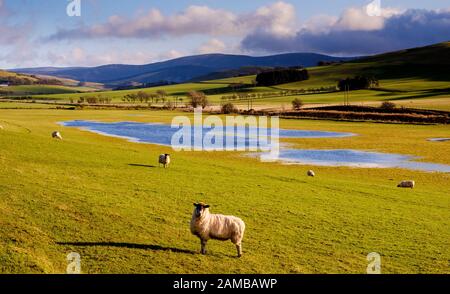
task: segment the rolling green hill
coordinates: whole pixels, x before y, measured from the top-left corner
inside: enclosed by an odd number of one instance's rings
[[[75,93],[90,92],[98,89],[99,85],[93,85],[89,84],[85,86],[80,87],[78,81],[53,77],[51,76],[38,76],[21,74],[0,70],[0,84],[9,84],[9,86],[0,88],[0,96],[13,96],[28,95],[51,94],[60,94]]]
[[[351,91],[349,100],[353,103],[380,103],[381,101],[392,100],[401,105],[416,107],[443,109],[450,110],[450,73],[447,69],[450,58],[450,41],[430,46],[405,50],[373,56],[349,62],[308,68],[310,75],[310,80],[270,87],[252,87],[244,90],[248,93],[271,93],[300,89],[312,89],[336,86],[339,80],[350,76],[363,75],[374,76],[380,80],[380,88],[371,90]],[[231,78],[142,89],[117,91],[106,91],[101,94],[110,97],[117,103],[121,103],[123,96],[140,91],[155,93],[159,90],[167,91],[170,99],[185,96],[187,92],[194,90],[210,92],[213,88],[215,93],[208,96],[211,103],[217,105],[223,102],[222,96],[231,94],[226,90],[229,84],[236,83],[252,84],[256,76],[244,76]],[[307,104],[326,104],[341,103],[343,99],[343,94],[339,92],[325,93],[306,93],[298,96]],[[267,98],[255,99],[253,105],[258,107],[279,107],[289,105],[294,96],[281,94]],[[64,94],[37,96],[37,98],[70,100],[89,95],[89,94]],[[247,106],[247,101],[233,100],[236,105]]]

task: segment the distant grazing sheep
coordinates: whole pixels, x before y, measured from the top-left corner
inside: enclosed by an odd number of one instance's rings
[[[166,169],[168,167],[171,161],[170,154],[161,154],[159,157],[159,164],[161,167],[161,163]]]
[[[52,133],[52,138],[61,140],[63,139],[61,135],[58,131],[56,131]]]
[[[415,186],[415,181],[411,181],[411,180],[409,181],[403,181],[400,183],[399,183],[397,187],[402,188],[409,188],[413,189]]]
[[[307,173],[308,176],[311,177],[315,177],[315,172],[311,170],[310,169]]]
[[[245,223],[240,218],[233,216],[228,216],[216,214],[212,214],[208,211],[210,206],[203,203],[194,203],[195,207],[190,224],[190,229],[192,234],[200,238],[201,242],[201,253],[206,255],[206,244],[209,239],[219,240],[223,241],[230,240],[236,246],[238,258],[242,256],[242,241],[245,229]]]

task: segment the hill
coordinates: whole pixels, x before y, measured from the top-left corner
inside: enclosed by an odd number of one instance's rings
[[[450,41],[429,46],[409,49],[371,56],[336,64],[308,68],[310,75],[310,79],[303,82],[281,85],[276,88],[286,90],[290,89],[303,88],[326,87],[336,85],[338,81],[345,78],[359,75],[368,76],[373,76],[381,81],[379,91],[385,91],[393,95],[419,90],[422,91],[427,90],[436,92],[450,88],[450,71],[447,70],[450,65]],[[223,80],[229,83],[236,82],[249,83],[255,76],[247,76],[245,77],[239,77]]]
[[[320,61],[330,61],[349,60],[353,58],[343,58],[311,53],[292,53],[269,56],[257,57],[239,55],[211,54],[184,57],[162,62],[155,63],[144,65],[131,65],[115,64],[96,67],[54,68],[33,68],[17,69],[11,70],[18,73],[42,74],[83,81],[102,83],[112,86],[127,84],[132,82],[143,83],[153,83],[163,81],[175,83],[181,83],[193,80],[199,77],[214,73],[248,67],[277,67],[302,66],[307,67],[314,66]]]
[[[57,94],[78,93],[89,92],[101,89],[101,85],[96,85],[88,84],[80,86],[78,81],[45,75],[29,75],[0,70],[0,83],[3,87],[0,87],[0,96],[19,96],[28,95],[51,94]]]
[[[21,84],[33,84],[38,82],[40,80],[36,77],[18,73],[10,72],[2,70],[0,70],[0,84],[18,85]]]

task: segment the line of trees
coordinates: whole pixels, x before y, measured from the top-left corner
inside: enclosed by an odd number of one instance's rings
[[[307,80],[309,79],[309,72],[305,69],[290,68],[288,69],[282,69],[271,71],[261,73],[257,75],[256,80],[258,86],[271,86]]]
[[[85,96],[79,97],[78,101],[76,102],[79,104],[87,103],[90,104],[109,104],[112,102],[112,98],[103,96],[102,95],[98,95],[96,96]],[[72,100],[71,98],[70,101],[73,105],[74,101],[73,98]]]
[[[146,103],[150,105],[154,103],[163,103],[165,107],[170,109],[180,107],[178,106],[184,102],[184,98],[180,97],[168,98],[167,94],[164,90],[160,90],[155,93],[147,93],[143,91],[140,91],[136,93],[131,93],[126,95],[122,97],[122,102],[137,103]],[[209,102],[208,98],[205,93],[197,91],[191,91],[187,93],[187,104],[195,108],[200,107],[204,108],[208,106]]]
[[[338,91],[337,90],[336,86],[331,86],[327,87],[314,88],[302,89],[298,89],[278,91],[271,92],[255,93],[237,93],[230,95],[225,95],[221,97],[221,101],[243,100],[254,99],[261,99],[279,97],[287,96],[291,96],[305,94],[310,94],[325,93]]]
[[[161,102],[165,103],[167,99],[167,93],[163,90],[159,90],[155,93],[147,93],[143,91],[140,91],[136,93],[132,93],[125,95],[122,99],[123,102],[138,103],[154,103],[156,100],[156,103]]]
[[[338,87],[340,91],[348,91],[353,90],[368,89],[372,88],[379,87],[379,80],[374,77],[361,76],[357,76],[352,78],[348,77],[345,79],[339,81],[338,83]]]

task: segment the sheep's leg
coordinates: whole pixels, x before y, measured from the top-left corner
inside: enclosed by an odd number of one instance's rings
[[[206,245],[207,241],[205,240],[201,240],[201,254],[205,255],[206,253]]]
[[[242,244],[236,244],[236,246],[238,257],[241,257],[242,255]]]

